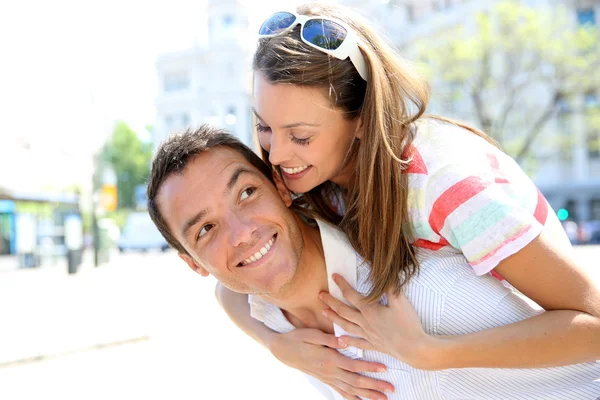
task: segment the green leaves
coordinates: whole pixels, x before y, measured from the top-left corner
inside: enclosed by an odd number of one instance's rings
[[[432,82],[434,112],[469,120],[476,120],[479,127],[498,140],[511,155],[519,159],[531,156],[535,148],[542,144],[539,140],[558,111],[558,98],[572,98],[600,88],[600,33],[597,26],[577,26],[574,22],[575,10],[556,5],[551,7],[527,7],[515,1],[500,1],[491,8],[476,15],[475,20],[453,29],[448,29],[438,36],[429,38],[416,45],[417,63]]]
[[[125,122],[120,121],[116,124],[112,135],[103,148],[102,157],[103,161],[112,167],[117,177],[118,208],[135,208],[134,193],[135,187],[146,183],[149,173],[152,154],[152,147],[151,143],[145,143],[140,140],[137,133],[130,128]]]

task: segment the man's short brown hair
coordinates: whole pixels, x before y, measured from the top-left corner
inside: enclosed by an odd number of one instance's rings
[[[252,165],[265,175],[269,181],[274,182],[271,171],[258,155],[237,138],[226,131],[205,124],[194,130],[188,130],[182,133],[172,135],[160,145],[153,159],[147,190],[147,206],[149,214],[158,229],[169,244],[180,253],[188,254],[180,242],[173,236],[160,211],[157,201],[157,196],[164,182],[173,174],[182,174],[187,165],[197,156],[210,149],[220,146],[228,147],[238,152]]]

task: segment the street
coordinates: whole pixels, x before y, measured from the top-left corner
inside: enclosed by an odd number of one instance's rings
[[[0,399],[126,399],[149,398],[180,399],[311,399],[320,397],[301,374],[282,365],[265,350],[235,328],[218,306],[213,294],[215,282],[213,278],[203,278],[192,272],[173,252],[113,255],[109,264],[96,268],[86,263],[76,275],[67,275],[66,270],[57,266],[37,269],[5,271],[0,273]],[[590,267],[597,265],[600,254],[600,246],[577,247],[577,255],[583,263]]]
[[[0,272],[0,399],[126,399],[149,398],[180,399],[312,399],[316,393],[301,374],[282,365],[265,350],[235,328],[218,306],[214,297],[214,279],[201,277],[193,272],[172,252],[114,255],[109,264],[95,269],[88,265],[71,277],[58,267]]]

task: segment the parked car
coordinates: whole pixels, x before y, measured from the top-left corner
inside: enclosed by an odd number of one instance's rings
[[[168,250],[169,246],[156,227],[147,212],[136,212],[129,215],[127,218],[121,234],[117,242],[117,246],[120,252],[129,251],[146,251],[156,249],[162,251]]]

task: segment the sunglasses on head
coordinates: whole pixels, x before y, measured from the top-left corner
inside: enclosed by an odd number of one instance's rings
[[[358,45],[359,39],[356,33],[346,24],[341,21],[336,20],[326,17],[301,15],[289,12],[277,12],[269,17],[262,25],[259,31],[259,38],[270,37],[278,35],[293,30],[299,23],[301,27],[300,37],[304,43],[325,53],[342,60],[349,58],[362,78],[367,82],[368,72],[364,57],[360,50]]]

